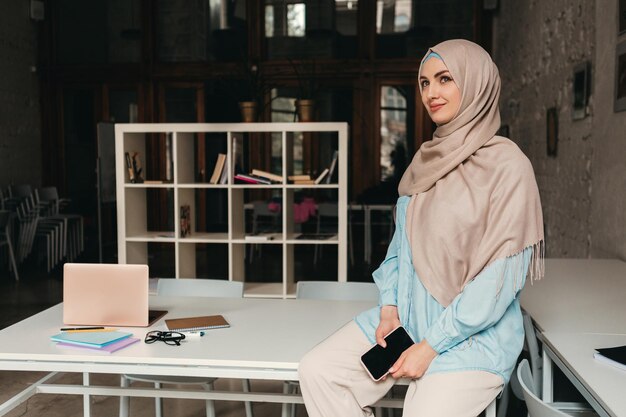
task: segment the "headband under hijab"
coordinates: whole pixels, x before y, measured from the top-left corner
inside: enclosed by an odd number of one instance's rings
[[[511,140],[494,135],[501,125],[498,104],[500,89],[500,80],[497,68],[486,51],[474,43],[464,40],[451,40],[439,44],[428,51],[420,66],[420,75],[424,61],[433,53],[438,54],[444,62],[461,94],[461,105],[452,120],[437,127],[431,140],[423,143],[399,183],[399,194],[411,196],[406,219],[406,232],[411,248],[413,265],[422,283],[433,297],[444,306],[448,306],[470,281],[496,259],[508,257],[519,253],[529,246],[534,246],[530,269],[531,279],[539,279],[543,274],[543,222],[539,194],[531,163]]]
[[[441,57],[441,56],[434,52],[429,52],[431,53],[427,54],[425,58],[423,59],[422,64],[423,65],[427,60],[431,58],[435,58],[439,59],[443,61],[443,60]]]

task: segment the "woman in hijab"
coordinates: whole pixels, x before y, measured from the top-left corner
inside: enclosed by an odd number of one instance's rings
[[[309,417],[372,416],[371,406],[384,396],[398,378],[411,378],[404,404],[404,417],[471,417],[479,415],[499,393],[510,377],[522,348],[524,337],[519,295],[527,279],[539,279],[543,273],[543,222],[538,190],[531,163],[513,142],[495,134],[501,125],[498,105],[500,86],[498,70],[488,53],[479,46],[466,40],[449,40],[428,50],[420,65],[419,82],[423,104],[437,126],[432,139],[421,146],[400,181],[396,213],[396,230],[385,259],[373,275],[380,292],[379,306],[362,313],[307,354],[300,363],[299,372],[302,392]],[[406,350],[390,369],[390,377],[374,382],[360,363],[360,356],[375,343],[385,346],[384,336],[401,325],[416,343]]]

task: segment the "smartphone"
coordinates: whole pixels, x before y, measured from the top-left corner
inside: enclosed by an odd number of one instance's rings
[[[376,344],[361,356],[361,363],[367,371],[370,376],[374,381],[378,381],[389,373],[389,368],[393,365],[403,352],[414,344],[410,336],[404,328],[401,326],[395,329],[384,338],[387,344],[386,348]]]

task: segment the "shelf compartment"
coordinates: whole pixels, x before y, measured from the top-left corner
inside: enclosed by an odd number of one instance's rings
[[[267,288],[281,287],[280,296],[283,294],[283,249],[284,245],[278,244],[262,244],[238,243],[232,242],[231,259],[231,279],[244,282],[246,284],[276,284]],[[280,291],[274,289],[267,295],[278,294]],[[251,294],[258,294],[258,292],[251,290]],[[258,286],[252,285],[251,289]]]
[[[267,172],[274,175],[283,177],[283,180],[274,185],[280,187],[285,181],[283,173],[282,151],[283,147],[283,133],[279,131],[273,132],[233,132],[231,135],[230,151],[234,162],[234,168],[232,172],[238,174],[251,174],[254,169]],[[263,184],[242,184],[233,182],[233,185],[254,186],[260,186]],[[263,155],[269,150],[270,158],[266,159]]]
[[[285,170],[288,176],[297,175],[309,175],[310,180],[315,180],[328,168],[329,171],[321,179],[319,184],[294,184],[289,181],[289,185],[293,185],[297,187],[307,187],[325,185],[338,185],[337,181],[339,170],[339,141],[337,132],[286,131],[285,140],[285,157],[286,165]]]
[[[141,167],[141,172],[140,176],[143,180],[154,181],[164,181],[165,185],[173,182],[172,168],[173,164],[173,158],[171,151],[173,133],[169,132],[154,133],[148,132],[143,133],[131,132],[123,132],[123,144],[122,159],[124,171],[124,183],[128,185],[133,184],[130,180],[130,175],[125,154],[128,153],[131,160],[135,153]],[[156,150],[163,147],[166,149],[167,159],[165,172],[161,172],[150,165],[151,157]],[[151,184],[135,183],[139,186],[158,185],[162,184]]]
[[[177,183],[182,184],[213,185],[209,183],[214,171],[218,154],[227,154],[227,132],[177,132],[175,140],[176,144],[176,167]],[[227,169],[227,163],[224,163],[224,169]]]
[[[156,240],[167,239],[174,231],[173,217],[174,215],[174,199],[172,187],[168,189],[162,188],[130,187],[124,189],[125,197],[125,235],[129,238],[135,240]],[[167,209],[165,214],[158,217],[154,212],[150,212],[148,208],[158,205],[156,202],[164,202]],[[164,220],[163,225],[165,228],[158,230],[153,230],[151,223],[158,223],[159,219]],[[160,236],[165,234],[169,236]]]
[[[338,245],[318,244],[287,244],[284,249],[286,260],[286,279],[287,293],[289,294],[292,287],[295,295],[295,287],[297,282],[305,280],[319,280],[338,281],[338,271],[337,267],[338,257]]]
[[[228,264],[227,260],[229,256],[228,242],[216,243],[210,243],[184,242],[180,241],[178,245],[178,272],[177,276],[180,278],[194,278],[217,279],[228,280]]]
[[[215,239],[220,240],[228,237],[228,193],[227,189],[210,188],[179,188],[177,191],[177,217],[179,220],[177,226],[177,236],[182,239]]]
[[[126,242],[126,263],[131,264],[147,264],[149,268],[149,276],[158,278],[169,277],[175,277],[175,244],[170,242],[133,242]]]

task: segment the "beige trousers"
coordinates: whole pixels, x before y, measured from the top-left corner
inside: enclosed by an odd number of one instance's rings
[[[376,382],[371,379],[360,363],[360,357],[371,345],[356,323],[352,321],[313,349],[301,361],[299,367],[300,384],[307,412],[309,417],[361,417],[373,415],[371,406],[384,396],[396,381],[389,376],[385,381]],[[463,371],[428,375],[416,380],[411,381],[404,402],[403,417],[476,417],[493,401],[502,389],[502,379],[497,375],[484,371]]]

